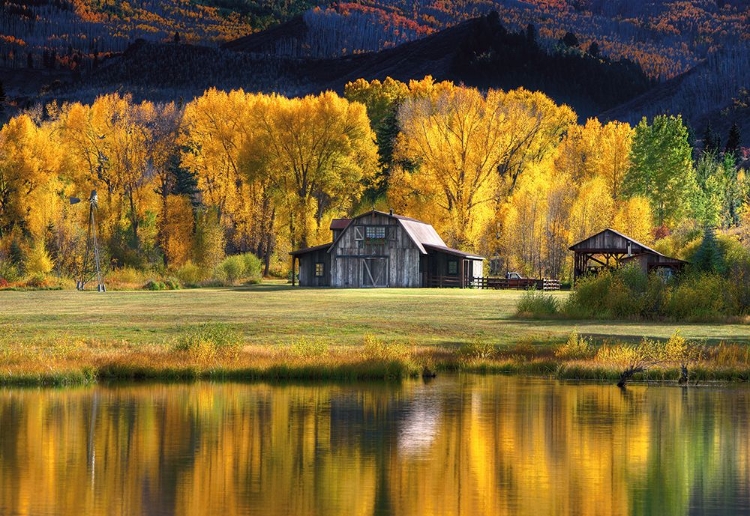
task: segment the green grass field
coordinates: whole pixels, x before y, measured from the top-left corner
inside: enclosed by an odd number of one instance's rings
[[[632,340],[644,337],[667,338],[678,328],[686,338],[709,342],[750,342],[750,324],[685,324],[609,321],[529,320],[515,318],[515,309],[521,291],[438,289],[309,289],[277,284],[233,288],[166,291],[121,291],[99,292],[56,291],[0,292],[0,343],[41,343],[62,338],[137,344],[161,344],[180,335],[186,328],[207,322],[226,324],[242,334],[248,344],[287,344],[301,337],[320,338],[335,344],[356,344],[368,333],[386,340],[401,340],[420,345],[458,345],[478,339],[499,343],[564,341],[572,330],[598,338],[617,340]],[[564,299],[567,292],[554,293]]]
[[[357,349],[367,336],[382,342],[422,351],[451,352],[476,343],[503,347],[526,346],[548,355],[575,331],[595,342],[636,342],[644,338],[667,339],[677,330],[687,339],[712,346],[723,342],[744,345],[750,343],[750,327],[745,324],[675,324],[631,322],[516,319],[515,310],[521,291],[437,289],[308,289],[273,283],[239,288],[205,289],[169,291],[111,291],[106,293],[69,291],[0,291],[0,381],[27,383],[46,383],[58,373],[75,370],[81,378],[100,375],[101,368],[115,362],[123,366],[131,359],[145,366],[179,371],[217,369],[224,371],[246,368],[263,358],[261,368],[286,359],[282,351],[310,341],[322,350]],[[254,356],[252,361],[212,357],[212,364],[194,357],[175,357],[174,343],[205,323],[218,324],[236,333],[244,346],[243,357]],[[132,371],[121,376],[140,376]],[[567,292],[554,293],[564,299]]]

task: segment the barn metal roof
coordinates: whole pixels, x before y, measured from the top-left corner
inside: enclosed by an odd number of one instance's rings
[[[428,254],[424,245],[431,245],[441,247],[446,247],[445,243],[435,230],[432,225],[410,218],[385,214],[398,220],[401,225],[421,252],[421,254]]]
[[[351,219],[345,218],[339,218],[337,219],[333,219],[331,222],[330,226],[330,230],[342,230],[346,228],[349,224],[351,221]]]
[[[330,230],[342,230],[347,228],[354,220],[375,214],[395,219],[401,225],[422,255],[427,255],[429,250],[441,252],[469,259],[483,260],[483,257],[470,254],[447,246],[432,225],[412,218],[376,210],[371,211],[358,215],[351,219],[332,219]],[[289,254],[296,256],[321,250],[330,251],[333,246],[343,235],[343,230],[333,242],[294,251]]]

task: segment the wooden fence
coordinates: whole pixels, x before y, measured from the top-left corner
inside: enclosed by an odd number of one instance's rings
[[[556,279],[510,278],[483,277],[481,278],[474,278],[472,284],[475,288],[488,289],[522,289],[526,290],[530,289],[545,290],[560,290],[560,281]]]
[[[495,277],[461,278],[457,276],[431,276],[425,279],[425,287],[440,288],[466,288],[489,289],[517,289],[528,290],[534,288],[538,290],[560,290],[560,281],[555,279],[540,279],[524,278],[520,279],[516,278],[511,279]]]

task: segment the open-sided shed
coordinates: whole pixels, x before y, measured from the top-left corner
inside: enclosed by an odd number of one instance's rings
[[[647,273],[659,269],[676,272],[683,268],[687,262],[667,256],[613,229],[606,229],[584,240],[573,245],[569,249],[574,252],[574,280],[586,274],[595,273],[604,268],[617,268],[629,263],[635,264]]]
[[[483,275],[483,257],[447,247],[432,225],[410,218],[374,210],[349,219],[335,219],[331,225],[334,240],[329,244],[298,250],[291,253],[293,261],[293,274],[299,273],[299,285],[304,286],[358,287],[463,287],[474,286]]]

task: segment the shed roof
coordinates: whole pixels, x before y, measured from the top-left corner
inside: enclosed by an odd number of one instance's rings
[[[475,255],[451,248],[444,246],[440,246],[425,244],[424,246],[427,250],[431,250],[436,251],[470,260],[484,260],[484,257]]]
[[[630,254],[638,254],[645,253],[660,256],[664,256],[663,254],[611,228],[608,228],[571,246],[568,250],[579,252],[618,252],[624,254],[630,252]],[[630,250],[627,249],[630,242]]]
[[[328,251],[328,249],[332,246],[332,242],[328,242],[330,243],[314,246],[296,250],[289,253],[290,255],[295,256],[303,255],[305,254],[322,250]]]

